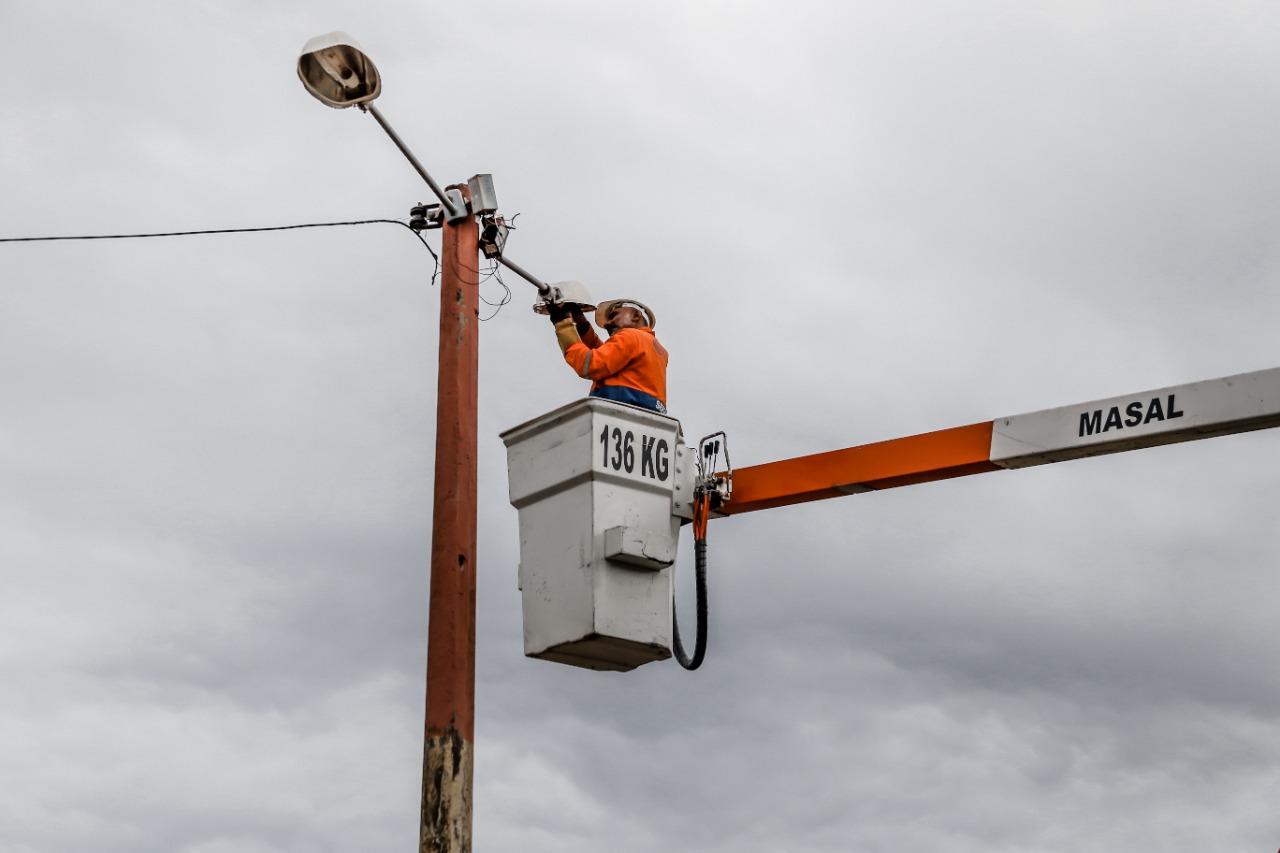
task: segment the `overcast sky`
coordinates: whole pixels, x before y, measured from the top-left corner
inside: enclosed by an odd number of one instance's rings
[[[345,28],[376,58],[385,80],[380,109],[442,184],[490,171],[504,215],[519,215],[508,255],[546,280],[581,279],[599,299],[629,295],[653,305],[671,359],[670,406],[689,440],[723,428],[739,467],[1280,364],[1280,7],[1273,2],[665,2],[305,3],[7,0],[0,15],[5,102],[0,144],[0,237],[133,233],[403,218],[430,193],[369,116],[318,105],[295,78],[296,52],[310,36]],[[1278,436],[1267,431],[752,513],[710,524],[711,647],[696,674],[665,661],[625,674],[591,672],[522,657],[516,523],[499,432],[584,395],[521,279],[506,275],[512,301],[481,326],[479,589],[474,842],[477,850],[564,853],[667,851],[1260,851],[1280,848],[1280,554]],[[220,236],[0,245],[0,853],[268,853],[415,850],[420,786],[438,301],[431,255],[407,228],[382,224]],[[685,539],[677,574],[682,602],[690,594],[692,551]],[[481,293],[498,304],[505,288],[489,279]]]

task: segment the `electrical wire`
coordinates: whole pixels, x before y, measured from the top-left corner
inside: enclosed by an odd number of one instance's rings
[[[495,318],[503,307],[511,302],[513,298],[513,294],[511,289],[501,277],[500,269],[500,265],[495,261],[488,277],[493,279],[502,287],[504,294],[502,298],[496,303],[489,302],[481,294],[481,300],[487,305],[495,309],[488,317],[480,317],[481,321],[486,321]]]
[[[365,220],[298,224],[294,225],[181,231],[122,234],[24,237],[12,238],[0,238],[1,243],[67,241],[152,238],[159,237],[196,236],[222,234],[267,232],[326,227],[353,226],[373,224],[395,224],[409,229],[419,240],[432,256],[438,268],[439,257],[418,231],[410,228],[406,222],[390,219]],[[435,277],[433,273],[432,281],[434,285]]]
[[[11,238],[0,238],[0,243],[21,242],[63,241],[166,237],[279,231],[309,228],[364,225],[369,224],[394,224],[409,228],[406,222],[389,219],[373,219],[367,220],[299,224],[293,225],[244,228],[210,229],[186,231],[121,234],[27,237]],[[434,252],[415,230],[415,233],[435,258]]]
[[[354,226],[374,224],[392,224],[401,226],[411,231],[428,251],[434,260],[434,268],[431,279],[431,286],[435,285],[441,270],[440,258],[420,232],[402,221],[391,219],[372,219],[351,221],[295,224],[296,225],[162,232],[120,234],[51,236],[0,238],[0,243],[69,241],[102,240],[214,235],[219,234],[268,232],[327,227]],[[489,315],[479,319],[486,321],[494,318],[513,298],[512,290],[503,280],[500,273],[501,266],[495,261],[486,269],[463,267],[466,271],[477,274],[480,285],[490,280],[496,280],[504,293],[498,301],[492,302],[482,296],[480,301],[494,309]]]
[[[495,309],[489,316],[480,318],[482,322],[493,319],[513,298],[512,288],[503,279],[501,273],[502,267],[498,260],[494,259],[483,281],[491,279],[497,282],[503,291],[503,296],[498,302],[494,303],[486,299],[481,295],[481,301]],[[516,229],[515,221],[521,214],[517,213],[508,219],[500,220],[509,232]]]

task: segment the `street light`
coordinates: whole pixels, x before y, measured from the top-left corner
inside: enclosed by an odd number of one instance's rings
[[[304,46],[298,60],[298,75],[304,86],[316,99],[333,108],[356,106],[371,114],[413,166],[443,205],[446,222],[455,223],[468,216],[467,204],[458,190],[443,191],[372,103],[381,93],[381,81],[376,67],[352,36],[340,30],[310,39]],[[552,301],[555,297],[552,287],[504,256],[499,249],[494,259],[536,287],[543,298]],[[473,201],[484,184],[477,182],[478,175],[469,182]],[[493,193],[490,184],[487,195]]]
[[[355,106],[372,114],[442,203],[442,233],[437,417],[431,558],[424,754],[419,853],[467,853],[471,850],[474,705],[476,581],[477,465],[479,227],[467,204],[472,191],[464,184],[441,190],[371,103],[382,91],[376,67],[350,35],[335,32],[309,40],[298,58],[297,73],[309,92],[328,107],[341,108]]]
[[[298,61],[298,74],[304,85],[311,94],[330,107],[343,108],[372,101],[381,93],[380,77],[374,65],[353,38],[339,31],[314,38],[307,42]]]
[[[455,223],[469,216],[466,204],[459,190],[443,191],[399,137],[372,103],[381,93],[381,79],[374,64],[350,35],[340,31],[312,38],[304,45],[297,64],[298,76],[309,93],[328,106],[339,109],[354,106],[370,113],[423,178],[447,211],[446,221]]]

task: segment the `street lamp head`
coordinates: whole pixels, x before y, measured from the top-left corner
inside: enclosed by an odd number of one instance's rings
[[[343,108],[373,101],[380,93],[380,77],[374,64],[350,35],[338,31],[313,38],[304,45],[297,64],[298,75],[306,89],[317,99],[333,108]]]

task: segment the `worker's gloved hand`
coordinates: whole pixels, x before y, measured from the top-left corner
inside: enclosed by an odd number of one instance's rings
[[[549,302],[547,306],[549,316],[553,324],[557,324],[562,320],[569,318],[569,311],[565,304],[561,302]]]
[[[578,332],[580,336],[585,335],[591,330],[591,326],[589,322],[583,314],[581,307],[576,303],[569,305],[569,311]]]
[[[557,339],[563,354],[575,343],[579,343],[581,339],[573,321],[570,317],[565,316],[555,324]]]

